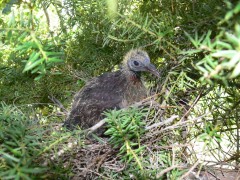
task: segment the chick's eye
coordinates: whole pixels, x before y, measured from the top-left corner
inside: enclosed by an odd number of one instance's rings
[[[137,66],[139,65],[139,62],[137,61],[133,61],[134,65]]]

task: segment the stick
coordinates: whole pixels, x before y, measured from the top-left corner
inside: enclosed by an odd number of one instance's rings
[[[152,125],[145,127],[146,130],[149,130],[163,125],[171,123],[171,122],[180,116],[176,115],[172,115],[171,117],[167,119],[162,122],[156,123]]]
[[[157,175],[157,179],[164,175],[166,173],[176,168],[182,168],[183,166],[178,165],[174,165],[172,166],[167,168],[163,170],[159,173]]]
[[[59,100],[58,100],[52,95],[47,97],[49,98],[49,99],[61,109],[64,113],[68,113],[68,111],[66,109]]]
[[[100,121],[96,124],[90,128],[89,127],[86,131],[88,135],[89,134],[95,132],[96,130],[104,125],[106,121],[105,117],[104,119]]]
[[[199,159],[189,170],[188,172],[183,175],[179,178],[181,180],[187,177],[197,166],[200,162],[199,163]]]

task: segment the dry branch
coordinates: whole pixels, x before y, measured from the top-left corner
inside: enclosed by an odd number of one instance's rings
[[[197,166],[200,162],[198,160],[189,170],[189,171],[180,177],[180,180],[181,180],[187,177],[188,175],[189,177],[189,175]]]
[[[171,117],[167,119],[162,122],[156,123],[149,126],[145,127],[146,130],[150,130],[154,128],[160,127],[164,125],[166,125],[172,123],[175,119],[179,117],[178,115],[172,115]]]
[[[178,168],[182,168],[185,166],[181,165],[174,165],[172,166],[167,168],[163,170],[159,173],[158,173],[156,177],[157,177],[157,179],[161,177],[166,173],[174,169]]]

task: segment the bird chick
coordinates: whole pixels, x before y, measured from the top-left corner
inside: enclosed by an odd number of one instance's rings
[[[125,56],[122,64],[122,68],[115,72],[111,72],[105,73],[99,76],[92,79],[75,95],[71,110],[69,115],[64,124],[68,129],[72,129],[77,126],[79,126],[84,129],[90,128],[104,118],[102,114],[105,110],[114,109],[114,108],[119,109],[123,108],[141,100],[147,97],[147,90],[144,85],[141,79],[141,72],[145,71],[153,74],[158,77],[160,77],[159,73],[153,64],[151,64],[150,59],[147,53],[140,49],[135,49],[128,52]],[[103,133],[104,129],[100,129],[97,133],[99,134]]]

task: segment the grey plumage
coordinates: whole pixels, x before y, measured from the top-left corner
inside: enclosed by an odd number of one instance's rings
[[[154,65],[150,64],[150,59],[148,55],[145,51],[139,49],[135,49],[130,51],[125,55],[121,69],[115,72],[111,72],[105,73],[99,76],[92,79],[75,95],[71,110],[69,115],[67,119],[63,125],[72,130],[75,126],[79,126],[84,129],[88,128],[96,124],[99,120],[103,119],[102,112],[106,110],[115,108],[120,109],[146,98],[147,94],[147,91],[141,80],[140,75],[141,71],[147,71],[157,76],[160,76]]]

